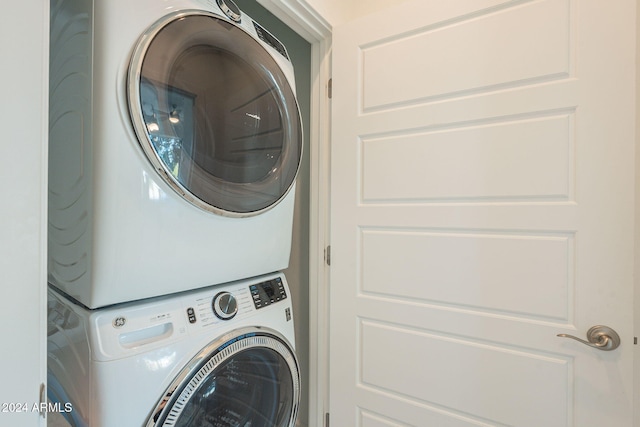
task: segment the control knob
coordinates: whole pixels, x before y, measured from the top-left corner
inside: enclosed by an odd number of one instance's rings
[[[224,291],[217,294],[214,298],[212,304],[213,311],[215,315],[219,318],[223,320],[229,320],[234,317],[237,313],[238,309],[237,301],[235,297],[229,292]]]

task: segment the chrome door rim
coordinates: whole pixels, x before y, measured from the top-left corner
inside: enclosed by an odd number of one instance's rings
[[[300,144],[300,151],[297,161],[295,173],[292,182],[281,195],[266,207],[253,211],[239,212],[223,209],[206,202],[195,195],[171,175],[157,153],[150,139],[145,131],[146,125],[140,113],[142,107],[139,95],[143,60],[150,45],[161,30],[174,21],[192,16],[203,16],[227,22],[243,32],[255,40],[257,45],[266,50],[258,40],[243,28],[224,16],[201,10],[184,10],[169,14],[160,19],[150,26],[143,34],[135,45],[129,64],[126,84],[129,113],[138,142],[156,171],[169,186],[179,195],[193,205],[205,211],[228,217],[240,218],[256,216],[270,210],[279,204],[289,193],[295,185],[301,164],[303,152],[303,144]],[[302,123],[300,109],[296,97],[294,96],[296,114],[302,131]]]
[[[259,327],[248,327],[238,329],[227,334],[212,342],[204,348],[185,366],[171,383],[152,412],[145,426],[150,427],[173,427],[179,418],[180,414],[200,383],[222,363],[239,352],[253,348],[267,348],[273,350],[285,360],[289,369],[293,383],[293,399],[289,427],[294,427],[299,405],[300,395],[300,375],[298,362],[293,348],[281,334],[269,328]],[[174,397],[175,392],[179,392],[178,396]]]

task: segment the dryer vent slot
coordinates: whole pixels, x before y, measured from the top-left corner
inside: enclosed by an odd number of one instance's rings
[[[284,45],[265,29],[261,26],[255,22],[253,22],[255,28],[258,36],[260,39],[272,47],[276,50],[288,60],[289,60],[288,54]]]
[[[173,332],[173,323],[166,323],[164,324],[158,325],[151,327],[129,332],[123,333],[119,335],[119,343],[126,348],[134,348],[155,342],[171,336]]]

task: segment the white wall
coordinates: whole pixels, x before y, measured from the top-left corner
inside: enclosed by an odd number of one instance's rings
[[[39,398],[39,386],[46,379],[46,339],[45,335],[46,291],[46,185],[47,163],[46,137],[47,129],[48,27],[49,3],[38,0],[23,0],[4,5],[3,12],[5,18],[0,29],[0,55],[2,62],[0,73],[2,84],[0,110],[1,137],[0,144],[0,196],[2,201],[0,211],[0,290],[3,294],[0,300],[0,335],[2,339],[0,406],[0,425],[17,427],[39,425],[43,421],[33,409]],[[2,412],[3,409],[12,410],[11,403],[27,404],[27,413]]]
[[[306,0],[306,3],[314,9],[333,26],[388,7],[393,8],[407,0],[353,0],[349,1],[341,0]],[[396,9],[388,9],[394,12],[393,16],[400,18],[402,13],[395,13]],[[299,2],[304,3],[305,0],[298,0]]]
[[[350,16],[351,7],[349,2],[337,0],[307,0],[305,1],[332,25],[336,25],[341,22],[345,22]],[[304,0],[299,2],[303,4]]]

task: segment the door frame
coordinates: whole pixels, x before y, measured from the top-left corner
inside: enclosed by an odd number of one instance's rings
[[[306,386],[309,393],[309,426],[325,426],[325,413],[328,413],[329,373],[329,301],[328,272],[326,260],[326,249],[329,243],[330,127],[330,112],[329,85],[331,74],[331,41],[332,29],[328,21],[304,2],[299,0],[257,0],[257,2],[311,44],[311,64],[310,147],[308,155],[310,159],[309,254],[309,382]]]

